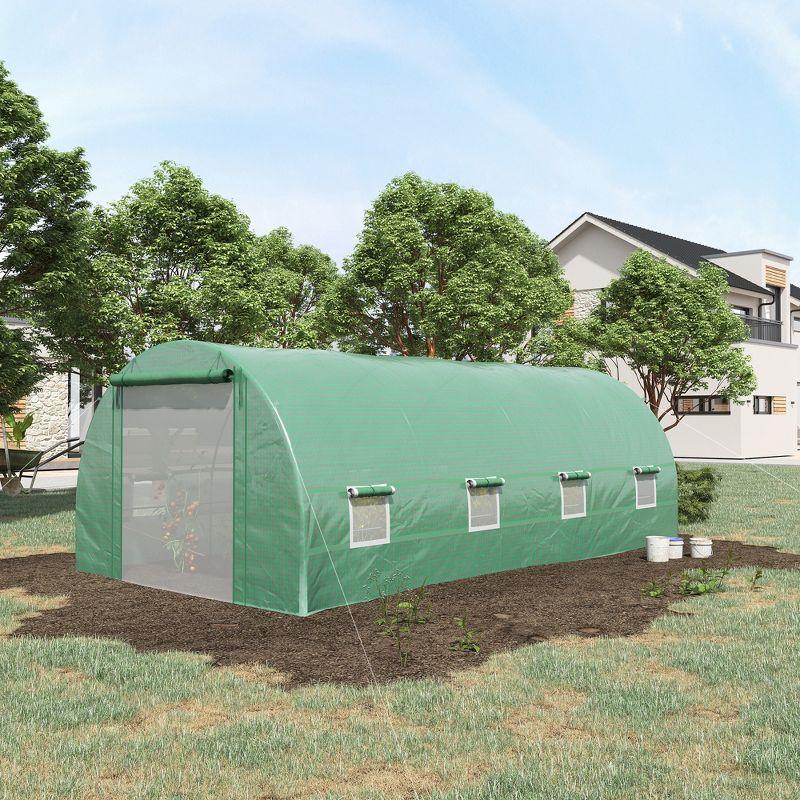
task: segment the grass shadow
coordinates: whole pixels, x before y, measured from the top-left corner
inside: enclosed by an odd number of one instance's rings
[[[76,490],[72,489],[52,490],[36,490],[30,493],[25,492],[14,498],[0,493],[0,522],[46,516],[62,512],[74,511]]]

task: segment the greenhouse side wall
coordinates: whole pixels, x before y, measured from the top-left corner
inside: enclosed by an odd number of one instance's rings
[[[497,369],[498,393],[476,394],[470,365],[446,376],[449,391],[440,396],[422,391],[400,393],[387,379],[388,368],[403,369],[389,364],[370,387],[368,376],[355,376],[353,381],[325,384],[320,370],[315,371],[317,387],[311,426],[308,411],[282,396],[280,406],[314,509],[308,521],[308,612],[371,599],[390,585],[417,586],[536,565],[592,558],[643,547],[646,535],[674,535],[677,529],[675,465],[667,442],[655,418],[627,388],[607,377],[549,371],[535,383],[511,367]],[[347,486],[391,484],[397,491],[387,497],[391,532],[387,543],[351,546]],[[499,488],[500,524],[498,529],[470,531],[466,479],[500,476],[505,480]],[[561,470],[591,471],[586,484],[587,516],[562,519]],[[657,507],[636,509],[635,465],[659,465]],[[300,398],[311,388],[296,380],[294,388]]]
[[[105,392],[94,412],[92,420],[82,451],[76,497],[76,566],[78,570],[115,578],[113,562],[113,533],[115,521],[114,481],[114,390]]]

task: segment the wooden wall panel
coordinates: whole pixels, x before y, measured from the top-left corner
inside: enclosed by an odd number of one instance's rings
[[[777,287],[785,288],[787,284],[786,270],[779,268],[770,266],[766,266],[765,271],[765,281],[767,285]]]

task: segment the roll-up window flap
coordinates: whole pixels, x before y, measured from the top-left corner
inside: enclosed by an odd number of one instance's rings
[[[505,483],[505,479],[501,477],[493,476],[478,478],[467,478],[466,481],[467,485],[471,488],[486,487],[494,487],[503,486]]]
[[[661,472],[661,467],[656,466],[652,465],[647,465],[645,466],[634,466],[633,470],[635,474],[655,474]]]
[[[386,496],[395,494],[397,489],[393,486],[388,484],[377,484],[379,485],[351,486],[346,487],[349,498],[363,497]]]
[[[574,471],[563,471],[558,473],[558,476],[561,481],[582,480],[591,478],[591,472],[584,470],[576,470]]]
[[[228,368],[221,369],[184,371],[149,373],[145,371],[139,372],[124,372],[112,374],[109,379],[112,386],[133,386],[187,384],[212,384],[230,382],[233,375],[233,370]]]

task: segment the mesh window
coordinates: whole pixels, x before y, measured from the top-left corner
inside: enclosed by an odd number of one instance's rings
[[[656,474],[635,475],[636,483],[636,508],[643,508],[654,507],[656,504]]]
[[[586,480],[570,480],[561,482],[562,502],[562,518],[579,517],[586,516]]]
[[[388,543],[390,533],[389,496],[378,496],[376,497],[362,497],[350,498],[351,547],[357,547]]]
[[[233,480],[232,383],[127,387],[123,391],[123,486],[122,579],[152,587],[227,601],[232,601]]]
[[[469,519],[469,532],[475,531],[499,528],[499,487],[467,487],[468,495]]]

